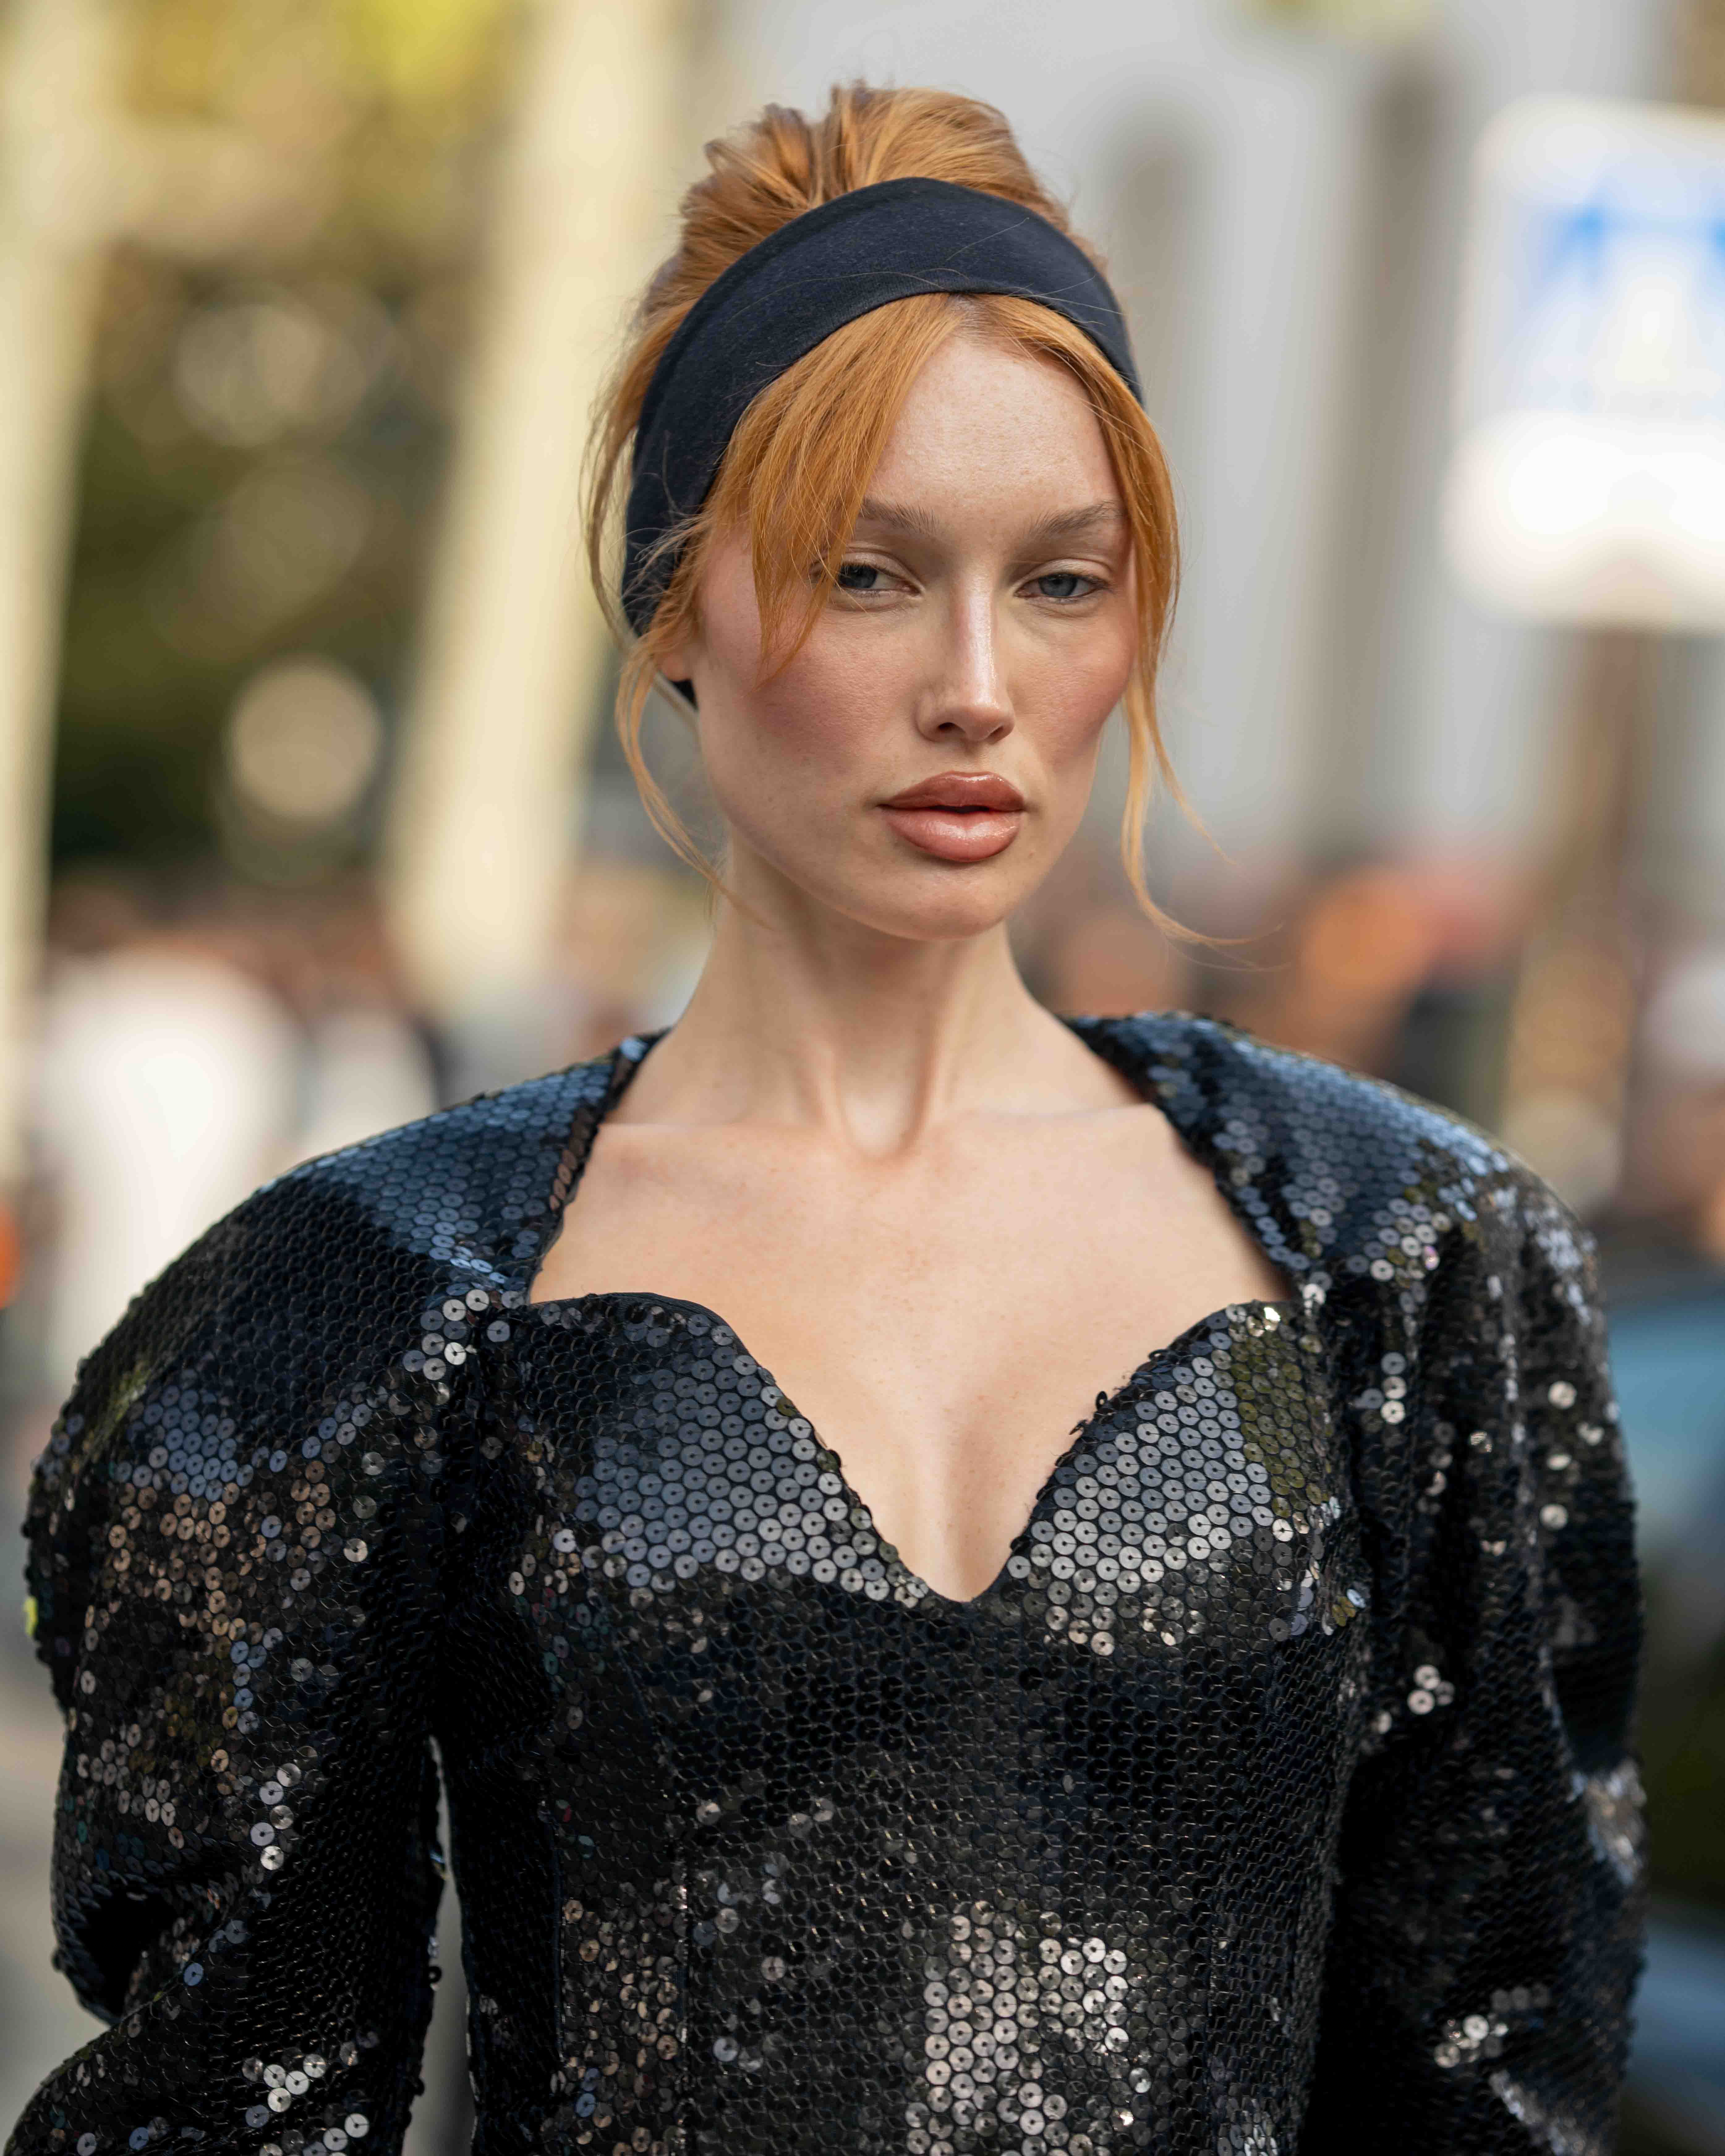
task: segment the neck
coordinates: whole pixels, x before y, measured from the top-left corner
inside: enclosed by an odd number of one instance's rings
[[[660,1122],[791,1124],[819,1130],[843,1148],[883,1158],[910,1147],[942,1123],[977,1111],[1033,1113],[1111,1104],[1131,1093],[1025,987],[1003,922],[971,937],[924,942],[887,935],[826,912],[819,920],[758,925],[721,900],[711,953],[687,1007],[630,1085],[623,1120]]]

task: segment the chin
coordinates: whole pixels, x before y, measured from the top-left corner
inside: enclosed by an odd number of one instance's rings
[[[891,875],[856,891],[841,907],[849,916],[880,932],[911,941],[937,942],[963,940],[990,932],[1011,914],[1023,896],[1017,878],[985,877],[973,868],[951,875],[942,890],[938,880],[918,874]]]
[[[1031,864],[1019,851],[1022,839],[987,860],[962,865],[922,857],[884,859],[835,844],[825,859],[778,854],[776,859],[762,850],[761,859],[772,861],[773,874],[806,903],[820,907],[879,933],[914,942],[953,942],[982,935],[997,927],[1034,890],[1045,871],[1045,863]]]

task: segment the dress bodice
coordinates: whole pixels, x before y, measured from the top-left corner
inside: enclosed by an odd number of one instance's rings
[[[459,1861],[496,1815],[487,1780],[459,1763],[509,1757],[512,1729],[551,1732],[540,1765],[552,1813],[582,1829],[557,1933],[566,2079],[565,2131],[608,2148],[644,2125],[652,2147],[689,2118],[691,2148],[810,2148],[838,2120],[851,2148],[1150,2147],[1141,2129],[1219,2107],[1253,2148],[1269,2148],[1276,2117],[1264,2096],[1314,2023],[1328,1887],[1319,1866],[1265,1865],[1263,1848],[1319,1849],[1332,1840],[1361,1714],[1368,1583],[1331,1420],[1318,1334],[1273,1307],[1223,1311],[1154,1356],[1083,1427],[1054,1468],[995,1583],[963,1604],[927,1589],[880,1539],[831,1453],[724,1323],[698,1306],[607,1296],[529,1308],[512,1322],[506,1419],[543,1470],[533,1504],[495,1545],[475,1547],[472,1607],[506,1606],[521,1645],[504,1682],[486,1633],[450,1641],[450,1673],[465,1709],[449,1745]],[[1224,1762],[1235,1762],[1234,1818],[1218,1827]]]
[[[37,2092],[9,2156],[153,2147],[292,2156],[399,2147],[429,2009],[438,1775],[448,1787],[469,1989],[479,2149],[617,2151],[1329,2156],[1395,2143],[1409,2156],[1609,2147],[1645,1902],[1630,1712],[1640,1625],[1630,1498],[1585,1238],[1543,1185],[1478,1132],[1394,1092],[1198,1019],[1070,1020],[1163,1106],[1296,1293],[1220,1310],[1159,1348],[1067,1435],[994,1581],[962,1603],[928,1587],[881,1537],[837,1456],[716,1310],[629,1292],[533,1303],[531,1283],[601,1121],[648,1040],[329,1156],[269,1185],[169,1269],[87,1363],[31,1485],[30,1584],[69,1738],[54,1871],[60,1964],[108,2028]]]

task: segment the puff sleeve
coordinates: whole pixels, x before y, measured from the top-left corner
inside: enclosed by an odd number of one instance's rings
[[[438,1652],[442,1450],[453,1371],[418,1352],[429,1268],[373,1229],[354,1198],[312,1164],[267,1186],[208,1233],[148,1287],[86,1362],[33,1474],[25,1527],[36,1651],[48,1666],[67,1727],[51,1866],[56,1965],[105,2028],[42,2082],[9,2137],[7,2156],[104,2156],[158,2148],[290,2156],[398,2148],[414,2093],[433,1992],[428,1949],[441,1889],[431,1717]]]
[[[1546,1188],[1522,1170],[1483,1204],[1454,1259],[1434,1277],[1423,1322],[1384,1353],[1362,1410],[1366,1507],[1378,1535],[1379,1656],[1365,1753],[1355,1768],[1344,1814],[1312,2097],[1299,2148],[1307,2156],[1395,2148],[1406,2156],[1529,2156],[1535,2150],[1604,2156],[1612,2148],[1645,1924],[1642,1799],[1632,1724],[1643,1619],[1630,1487],[1610,1380],[1590,1240]]]

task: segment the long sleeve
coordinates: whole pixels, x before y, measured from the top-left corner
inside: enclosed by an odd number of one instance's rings
[[[257,1193],[161,1275],[86,1362],[33,1476],[25,1530],[37,1653],[47,1663],[67,1727],[52,1860],[56,1964],[105,2028],[41,2084],[11,2133],[7,2156],[102,2156],[160,2147],[285,2156],[398,2148],[415,2091],[432,1994],[429,1946],[441,1887],[431,1722],[439,1653],[442,1424],[455,1362],[424,1353],[426,1262],[377,1231],[351,1194],[312,1165]]]
[[[1366,1753],[1356,1768],[1343,1823],[1313,2091],[1300,2145],[1306,2156],[1397,2148],[1400,2156],[1609,2155],[1645,1923],[1641,1797],[1632,1725],[1642,1619],[1630,1487],[1610,1383],[1590,1242],[1548,1190],[1526,1173],[1495,1192],[1433,1287],[1425,1319],[1369,1373],[1360,1404],[1367,1506],[1379,1535],[1380,1648]]]

